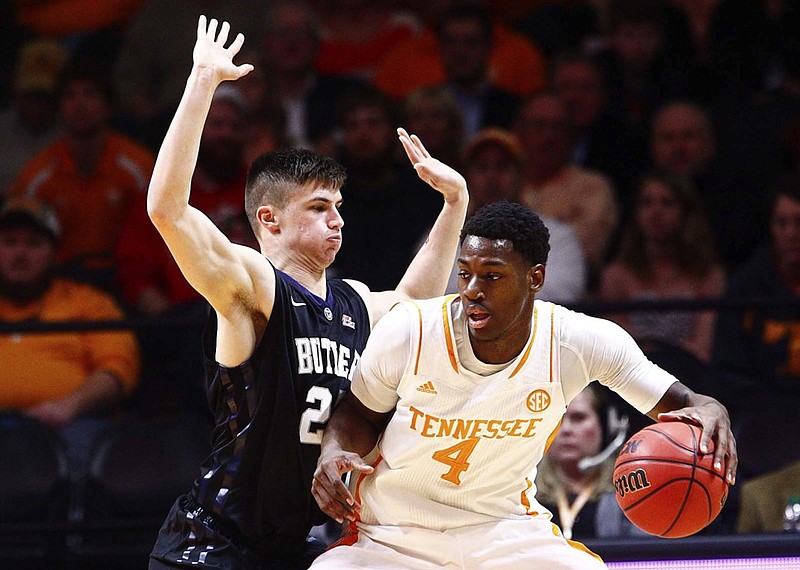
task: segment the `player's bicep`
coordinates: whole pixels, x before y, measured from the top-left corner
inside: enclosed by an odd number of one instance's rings
[[[607,320],[571,312],[566,315],[569,323],[563,327],[562,340],[577,356],[581,362],[587,380],[597,380],[619,394],[642,413],[647,413],[676,380],[673,376],[649,361],[631,336],[617,324]]]
[[[397,388],[406,370],[411,352],[411,343],[408,311],[401,305],[389,313],[377,324],[368,341],[354,376],[350,391],[366,406],[377,413],[384,413],[393,410],[398,400]]]
[[[261,255],[253,249],[233,243],[218,229],[205,214],[189,206],[179,219],[167,221],[153,221],[184,276],[193,288],[205,298],[219,312],[228,312],[231,305],[239,302],[243,299],[256,299],[254,272],[272,275],[271,283],[274,291],[274,274],[259,269],[259,259],[268,265]]]

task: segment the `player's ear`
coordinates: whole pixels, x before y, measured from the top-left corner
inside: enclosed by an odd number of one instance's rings
[[[277,211],[273,206],[267,205],[263,205],[258,208],[256,212],[257,223],[270,233],[279,233],[279,221]]]
[[[531,291],[535,293],[541,290],[543,286],[545,277],[545,266],[541,264],[536,264],[529,269],[528,274],[529,283]]]

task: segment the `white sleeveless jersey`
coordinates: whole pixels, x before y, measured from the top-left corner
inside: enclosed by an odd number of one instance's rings
[[[396,410],[379,442],[374,473],[356,478],[354,492],[362,505],[361,522],[371,525],[414,526],[440,530],[495,521],[499,519],[550,518],[550,513],[536,501],[534,483],[537,465],[556,432],[567,405],[562,385],[560,356],[568,347],[562,346],[560,317],[591,319],[590,328],[605,321],[574,313],[551,303],[535,301],[531,335],[520,355],[497,372],[484,376],[466,370],[459,359],[453,327],[464,326],[463,321],[453,322],[450,306],[458,297],[448,297],[406,304],[390,312],[404,326],[407,322],[410,342],[404,361],[393,369],[405,371],[396,378],[381,378],[393,357],[385,347],[374,351],[380,358],[370,359],[370,344],[382,339],[378,327],[368,342],[361,368],[352,385],[353,394],[374,411]],[[648,362],[636,347],[632,358],[625,358],[619,370],[640,369],[643,360],[650,376],[656,370],[662,376],[646,390],[636,391],[629,386],[631,378],[614,372],[613,376],[624,380],[620,386],[638,408],[648,412],[675,379]],[[605,370],[608,357],[601,367],[580,361],[581,376],[567,390],[570,399],[594,377],[593,369]],[[614,335],[603,329],[596,343],[615,343]],[[574,352],[601,352],[581,349],[569,347],[568,358]]]
[[[559,423],[566,406],[557,373],[558,365],[553,332],[553,305],[536,302],[531,337],[521,354],[504,369],[488,376],[475,375],[461,367],[457,354],[449,303],[439,300],[419,303],[420,318],[417,329],[412,335],[412,351],[409,365],[397,388],[398,400],[395,413],[380,442],[380,452],[375,473],[357,484],[357,492],[363,508],[360,520],[368,524],[420,526],[438,530],[482,523],[501,518],[527,518],[536,514],[550,515],[534,500],[536,467]],[[439,317],[429,318],[434,310]]]

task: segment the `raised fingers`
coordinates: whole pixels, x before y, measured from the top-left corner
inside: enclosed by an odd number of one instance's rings
[[[217,37],[217,42],[224,46],[227,41],[230,30],[230,25],[227,21],[223,21],[220,29],[219,34]]]
[[[417,135],[412,134],[410,138],[414,145],[422,155],[422,156],[426,158],[430,158],[431,156]]]
[[[212,18],[209,22],[207,30],[207,35],[210,40],[214,41],[216,37],[216,34],[219,22],[216,18]]]
[[[206,34],[207,24],[207,19],[205,15],[200,15],[198,20],[197,35],[198,39],[202,37]]]
[[[424,157],[424,156],[416,146],[404,128],[398,128],[397,133],[400,141],[410,161],[415,165],[421,161]]]

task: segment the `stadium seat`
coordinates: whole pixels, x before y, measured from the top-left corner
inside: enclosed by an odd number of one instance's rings
[[[57,434],[44,425],[32,419],[17,414],[0,414],[0,568],[18,570],[26,569],[59,568],[64,551],[64,534],[71,494],[70,476],[65,447]]]
[[[70,553],[79,568],[86,570],[97,568],[138,569],[147,568],[147,558],[161,524],[177,496],[187,491],[199,472],[199,466],[210,450],[210,426],[205,419],[193,414],[175,417],[153,418],[127,418],[113,425],[99,438],[91,458],[83,494],[83,512],[79,515],[82,539],[70,545]]]

